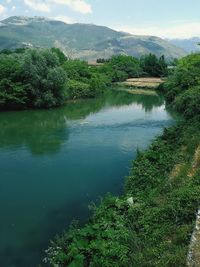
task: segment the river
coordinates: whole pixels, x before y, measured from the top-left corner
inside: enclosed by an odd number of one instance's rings
[[[122,92],[110,92],[101,98],[70,103],[63,107],[50,110],[18,111],[4,112],[0,113],[0,256],[0,267],[35,267],[41,260],[44,250],[48,245],[49,240],[67,228],[72,220],[77,219],[82,223],[86,221],[89,215],[88,205],[93,201],[98,202],[100,198],[108,192],[119,194],[123,192],[124,177],[128,175],[132,160],[136,157],[137,149],[144,150],[156,136],[162,133],[163,129],[174,122],[173,116],[166,110],[164,100],[160,97],[153,96],[133,95]]]

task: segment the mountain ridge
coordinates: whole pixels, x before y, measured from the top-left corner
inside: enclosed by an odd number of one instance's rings
[[[181,39],[177,38],[178,39],[167,39],[167,41],[168,41],[173,44],[173,45],[178,46],[185,50],[185,51],[189,53],[194,52],[200,52],[200,46],[197,44],[200,43],[200,37],[196,36],[193,36],[195,37]]]
[[[186,53],[186,52],[163,39],[155,36],[145,36],[133,35],[129,33],[114,30],[106,26],[101,26],[93,24],[84,24],[80,23],[68,24],[64,22],[44,17],[36,17],[14,16],[1,21],[0,24],[0,49],[13,49],[24,46],[41,47],[49,48],[54,46],[59,48],[68,55],[74,58],[78,58],[86,60],[95,60],[98,58],[108,58],[117,54],[124,54],[139,57],[145,54],[153,53],[158,56],[165,55],[167,59],[183,57]]]

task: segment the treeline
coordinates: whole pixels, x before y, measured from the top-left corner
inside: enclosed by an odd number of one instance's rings
[[[86,62],[68,60],[62,52],[58,49],[54,48],[50,50],[21,49],[14,52],[6,51],[0,54],[0,108],[5,109],[43,108],[48,108],[64,104],[66,100],[87,97],[93,97],[101,93],[109,83],[103,74],[97,73],[91,70]]]
[[[54,241],[47,251],[46,261],[52,266],[57,265],[61,267],[68,266],[85,267],[89,266],[108,267],[114,266],[119,267],[134,266],[147,267],[145,266],[170,267],[174,266],[181,267],[186,266],[189,245],[196,218],[196,214],[200,201],[200,157],[199,152],[200,124],[200,54],[194,54],[180,60],[174,73],[162,87],[168,103],[183,115],[182,121],[177,125],[165,130],[163,135],[155,140],[146,152],[138,152],[137,158],[133,163],[129,176],[126,180],[125,191],[122,197],[106,196],[99,207],[94,207],[94,215],[86,225],[81,228],[77,225],[72,225],[70,230]]]
[[[107,59],[101,58],[97,59],[97,63],[103,63],[105,66],[101,68],[107,73],[110,73],[112,77],[112,81],[115,82],[123,81],[128,78],[141,77],[163,77],[168,75],[168,64],[163,55],[159,58],[152,54],[147,55],[143,56],[139,59],[129,56],[121,55],[117,56],[113,56],[111,59]]]
[[[46,49],[27,49],[19,48],[14,51],[4,50],[0,52],[0,109],[15,109],[38,108],[48,108],[58,106],[64,104],[68,99],[89,98],[95,97],[103,93],[106,88],[110,87],[113,83],[123,81],[130,77],[153,76],[165,76],[167,73],[167,65],[163,56],[159,59],[153,55],[143,56],[140,60],[130,56],[121,55],[112,57],[110,60],[104,61],[104,65],[97,67],[88,65],[86,62],[78,60],[69,60],[58,48]]]

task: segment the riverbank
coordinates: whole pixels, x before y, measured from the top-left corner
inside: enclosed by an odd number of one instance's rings
[[[91,264],[103,266],[172,266],[175,262],[177,266],[186,266],[186,261],[191,234],[194,226],[199,199],[200,187],[200,181],[198,180],[199,170],[192,172],[194,156],[200,140],[200,125],[198,121],[194,120],[189,123],[182,122],[177,126],[167,129],[161,137],[157,138],[147,151],[142,153],[138,151],[138,157],[134,162],[129,176],[126,180],[126,187],[124,195],[120,197],[109,196],[102,200],[101,205],[95,209],[94,214],[89,223],[83,228],[74,227],[65,235],[58,239],[48,251],[48,258],[51,263],[59,263],[59,266],[67,266],[72,263],[76,266],[87,266]],[[196,132],[191,141],[191,132]]]
[[[61,235],[74,219],[78,219],[83,227],[92,214],[87,207],[91,202],[100,203],[100,197],[110,192],[114,195],[119,195],[123,192],[124,178],[128,175],[128,171],[131,166],[131,162],[136,156],[138,147],[142,150],[146,149],[155,137],[163,132],[163,128],[173,124],[177,118],[170,111],[165,109],[165,103],[162,97],[135,95],[130,95],[125,92],[118,92],[109,89],[106,94],[99,98],[77,101],[55,109],[29,110],[17,112],[12,111],[0,113],[0,151],[1,173],[0,201],[6,205],[1,205],[0,251],[1,267],[17,266],[20,261],[20,267],[36,267],[45,256],[44,250],[49,246],[49,241],[57,234]],[[12,248],[10,255],[6,253],[8,247]],[[17,222],[11,229],[11,222]]]
[[[200,54],[194,54],[180,60],[174,74],[163,87],[166,98],[173,108],[182,113],[185,119],[176,126],[166,129],[161,137],[157,138],[145,152],[138,151],[138,155],[130,171],[130,175],[126,178],[125,193],[120,197],[108,196],[103,199],[100,206],[94,208],[94,215],[84,227],[73,226],[68,232],[54,242],[47,252],[47,260],[53,266],[93,266],[114,266],[118,267],[133,266],[150,266],[169,267],[174,266],[183,267],[187,265],[187,258],[191,236],[196,222],[196,215],[200,201],[200,163],[197,154],[200,143],[200,133],[199,106],[200,100],[199,79],[200,75],[197,61],[200,62]]]
[[[160,85],[164,83],[165,79],[163,78],[150,77],[148,78],[141,77],[139,78],[131,78],[126,80],[126,81],[114,84],[115,91],[116,90],[123,91],[127,92],[131,94],[140,95],[147,95],[156,96],[158,95],[156,90],[158,89]]]

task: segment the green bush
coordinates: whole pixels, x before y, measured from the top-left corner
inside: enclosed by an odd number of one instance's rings
[[[67,60],[62,66],[67,75],[68,78],[72,80],[76,80],[79,81],[84,82],[91,78],[91,73],[87,63],[83,61],[79,60]]]
[[[168,80],[164,85],[164,91],[168,102],[173,102],[177,96],[194,87],[200,85],[200,53],[196,54],[192,54],[179,60],[177,64],[177,66],[174,73],[170,76]]]
[[[0,109],[36,108],[46,108],[56,106],[62,104],[65,99],[64,88],[66,81],[66,74],[60,66],[57,56],[49,50],[27,50],[20,54],[13,53],[8,55],[4,54],[0,55],[0,94],[1,98],[0,103]]]
[[[174,108],[178,111],[182,113],[186,118],[192,118],[192,117],[200,114],[200,86],[189,89],[176,97],[174,103]]]
[[[89,85],[79,81],[73,80],[69,80],[67,83],[67,88],[66,92],[68,100],[69,99],[74,99],[87,98],[90,94],[90,87]]]

